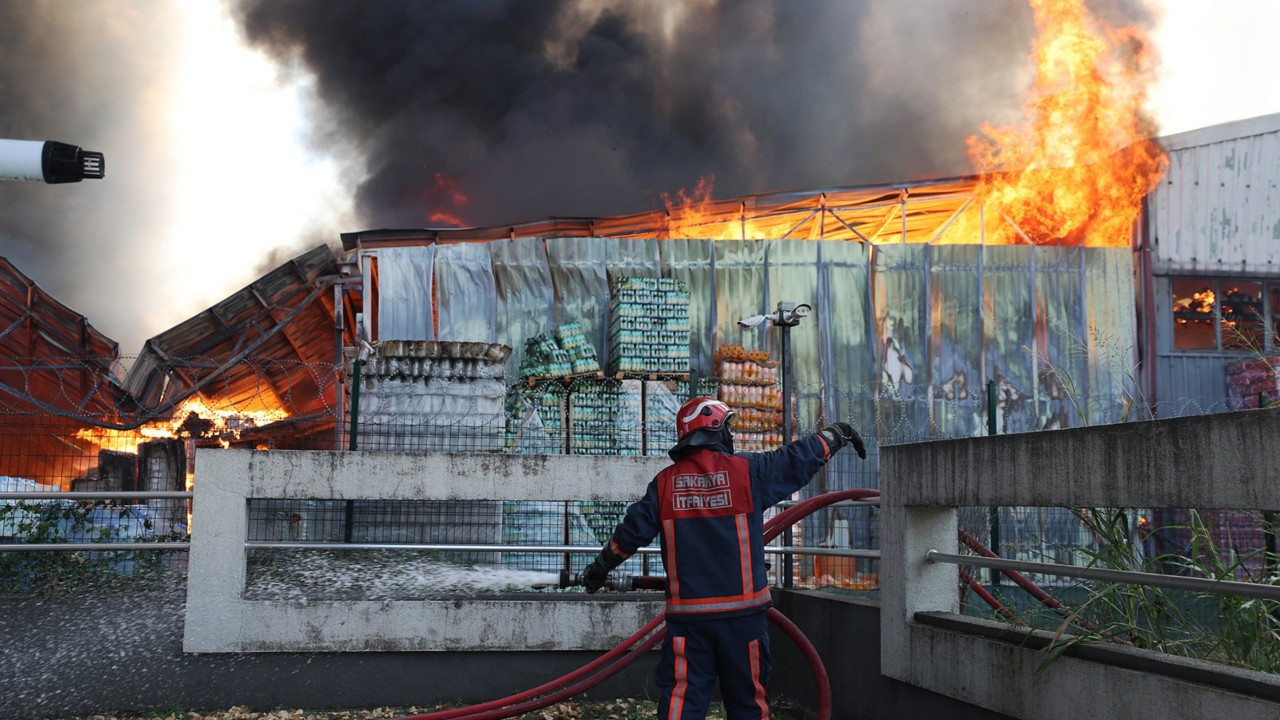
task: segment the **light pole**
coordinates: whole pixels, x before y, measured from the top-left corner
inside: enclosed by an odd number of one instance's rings
[[[811,314],[812,310],[810,305],[780,300],[775,311],[768,313],[741,319],[738,324],[744,328],[749,329],[758,327],[768,321],[772,326],[781,328],[781,372],[783,405],[782,409],[783,445],[792,441],[790,409],[791,382],[789,377],[790,365],[790,329],[799,324],[801,319]]]
[[[790,329],[799,324],[800,320],[812,313],[811,305],[780,300],[775,311],[742,319],[738,322],[741,327],[750,329],[758,327],[767,321],[773,326],[781,328],[781,366],[783,406],[782,411],[783,432],[782,437],[784,445],[790,443],[792,438],[790,412],[791,383],[789,378],[790,362]],[[793,588],[793,555],[784,553],[782,579],[784,588]],[[784,533],[784,544],[789,547],[793,544],[793,531],[789,525]]]

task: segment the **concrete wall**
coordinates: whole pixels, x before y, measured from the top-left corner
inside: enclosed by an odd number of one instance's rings
[[[182,595],[152,594],[67,598],[0,597],[0,719],[29,720],[128,711],[223,710],[241,704],[260,711],[275,708],[364,708],[486,701],[528,689],[568,673],[598,657],[600,653],[539,651],[422,653],[418,652],[191,654],[182,652],[184,604]],[[589,698],[641,697],[656,692],[649,678],[657,656],[655,652],[589,692]]]
[[[828,593],[809,591],[775,592],[775,605],[804,632],[821,656],[828,673],[832,691],[832,720],[907,718],[945,718],[949,720],[999,720],[1007,716],[882,675],[880,671],[880,608],[877,604]],[[802,654],[782,632],[772,628],[770,642],[773,658],[774,672],[769,695],[809,708],[817,708],[816,685]]]
[[[924,561],[928,548],[956,554],[955,505],[1174,507],[1253,509],[1280,508],[1280,455],[1275,452],[1275,438],[1280,436],[1280,409],[882,448],[881,669],[887,676],[1015,717],[1049,720],[1078,717],[1080,690],[1088,688],[1091,718],[1126,718],[1158,712],[1169,717],[1280,717],[1280,706],[1272,700],[1156,672],[1117,671],[1113,666],[1074,657],[1063,657],[1039,673],[1042,654],[1033,648],[920,622],[920,612],[944,618],[958,612],[956,565]],[[1256,687],[1280,688],[1280,679],[1255,673]],[[1218,667],[1201,664],[1206,673]]]
[[[530,649],[547,650],[599,650],[611,648],[662,611],[661,596],[643,594],[622,602],[612,598],[483,598],[401,601],[299,601],[249,600],[244,597],[246,569],[247,500],[255,498],[305,499],[610,501],[639,499],[652,476],[668,463],[662,458],[372,452],[256,451],[202,451],[197,459],[184,649],[188,652],[455,651]]]

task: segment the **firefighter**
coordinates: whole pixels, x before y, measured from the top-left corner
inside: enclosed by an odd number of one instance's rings
[[[581,574],[588,593],[597,592],[605,583],[609,572],[658,535],[667,578],[666,603],[667,633],[654,677],[660,693],[657,717],[667,720],[704,719],[717,678],[728,719],[768,718],[766,690],[771,668],[766,619],[771,600],[764,557],[762,528],[764,511],[806,485],[833,454],[849,443],[865,459],[863,440],[848,422],[838,422],[813,435],[770,452],[734,454],[730,422],[735,414],[724,402],[700,396],[682,405],[677,416],[677,444],[668,452],[673,462],[650,482],[644,497],[630,506],[608,542]]]

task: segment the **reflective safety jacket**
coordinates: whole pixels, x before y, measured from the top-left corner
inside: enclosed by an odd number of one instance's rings
[[[828,446],[820,435],[813,435],[770,452],[731,454],[712,448],[697,448],[680,458],[650,481],[645,496],[630,506],[622,523],[617,526],[611,538],[611,549],[625,558],[660,535],[662,559],[668,578],[666,610],[669,618],[688,621],[742,615],[765,610],[771,602],[763,549],[763,511],[805,486],[830,457]]]

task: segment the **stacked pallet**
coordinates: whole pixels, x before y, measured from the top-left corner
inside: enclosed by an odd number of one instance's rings
[[[783,402],[781,389],[778,385],[778,363],[763,350],[748,350],[736,344],[724,344],[718,348],[715,356],[718,382],[718,398],[732,408],[737,415],[733,424],[735,449],[742,451],[761,451],[775,449],[782,444],[782,416]]]
[[[641,426],[642,413],[640,381],[622,380],[579,379],[573,382],[569,396],[569,446],[571,454],[586,455],[639,455],[642,447]]]
[[[580,323],[575,321],[558,325],[553,329],[553,335],[559,347],[567,355],[570,362],[572,374],[576,375],[601,371],[594,347],[587,339]]]
[[[611,285],[609,374],[632,373],[687,373],[689,369],[689,293],[681,281],[671,278],[639,277],[617,278]]]

